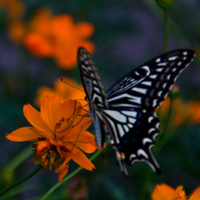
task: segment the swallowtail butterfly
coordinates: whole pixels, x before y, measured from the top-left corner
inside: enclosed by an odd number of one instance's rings
[[[105,92],[101,83],[97,68],[96,68],[91,56],[87,51],[87,50],[81,47],[78,51],[78,62],[82,81],[86,94],[86,99],[88,102],[90,115],[94,125],[97,145],[102,148],[105,138],[106,133],[110,139],[110,143],[116,152],[116,157],[121,170],[126,176],[128,173],[123,162],[124,160],[128,165],[132,165],[136,161],[146,161],[156,173],[161,173],[160,168],[151,151],[151,147],[155,145],[155,137],[159,132],[158,128],[159,124],[159,121],[156,115],[155,109],[158,108],[167,96],[180,73],[192,62],[195,56],[195,51],[186,49],[172,51],[154,58],[125,75]]]

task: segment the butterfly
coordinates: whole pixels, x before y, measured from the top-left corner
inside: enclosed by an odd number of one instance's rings
[[[117,162],[122,172],[127,176],[128,174],[124,162],[131,166],[136,161],[145,161],[156,173],[160,174],[161,170],[150,149],[155,145],[155,138],[159,131],[158,127],[160,123],[156,115],[155,109],[159,107],[167,96],[180,73],[192,62],[195,56],[195,51],[186,49],[172,51],[161,55],[154,58],[133,70],[122,77],[105,92],[100,79],[97,69],[91,56],[85,48],[81,47],[78,50],[78,63],[81,77],[85,92],[86,92],[86,99],[88,103],[90,115],[94,125],[97,145],[102,148],[105,141],[106,133],[109,138],[110,143],[115,150]]]

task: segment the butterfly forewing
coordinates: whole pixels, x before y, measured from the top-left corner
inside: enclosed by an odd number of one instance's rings
[[[154,109],[158,107],[163,101],[166,97],[175,82],[177,78],[180,74],[193,60],[195,55],[194,51],[190,50],[177,50],[162,55],[155,58],[142,65],[134,70],[130,72],[118,81],[106,92],[110,108],[111,107],[124,107],[133,108],[150,109]],[[135,84],[132,87],[132,82]]]
[[[105,136],[104,129],[104,124],[101,123],[102,120],[103,122],[102,109],[107,107],[108,103],[107,102],[107,97],[105,93],[99,77],[97,69],[95,66],[90,54],[83,48],[79,48],[78,53],[78,62],[81,75],[82,82],[86,93],[86,99],[88,103],[90,114],[91,117],[95,127],[96,138],[96,142],[99,147],[102,148],[103,146]]]
[[[157,57],[147,62],[124,76],[118,81],[105,93],[101,84],[99,76],[89,53],[84,49],[80,47],[78,58],[83,83],[86,93],[92,119],[95,126],[95,132],[97,139],[97,144],[104,141],[105,134],[107,131],[111,144],[116,152],[116,157],[121,170],[126,175],[128,174],[123,162],[124,161],[131,166],[136,161],[146,161],[155,172],[160,173],[160,169],[151,151],[151,147],[155,144],[155,137],[159,132],[158,128],[159,124],[159,121],[154,110],[163,102],[181,72],[191,63],[195,56],[194,50],[180,50],[172,51]]]

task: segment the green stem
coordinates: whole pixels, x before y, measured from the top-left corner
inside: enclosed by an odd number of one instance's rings
[[[185,36],[182,32],[181,29],[180,29],[178,24],[168,15],[168,19],[170,24],[170,29],[173,30],[182,42],[184,45],[185,46],[191,47],[191,45],[187,38]],[[152,0],[143,0],[143,3],[147,6],[150,11],[151,9],[151,11],[160,22],[164,21],[162,20],[163,12],[160,12],[161,9],[158,9],[156,4],[154,4],[153,5]]]
[[[32,154],[32,146],[30,145],[26,148],[19,154],[9,162],[5,168],[8,170],[12,171],[16,168],[27,158]]]
[[[145,200],[147,198],[147,194],[149,194],[149,184],[153,173],[152,172],[150,169],[148,169],[146,175],[145,181],[143,187],[141,191],[142,191],[139,199],[141,200]]]
[[[63,181],[58,183],[51,188],[44,196],[41,200],[44,200],[48,197],[60,186],[74,176],[80,171],[84,168],[80,167],[78,168],[73,172],[65,178],[64,177]],[[102,149],[98,151],[90,158],[90,161],[94,160],[104,149]],[[106,143],[106,147],[109,143],[109,142],[108,140]]]
[[[163,9],[164,13],[165,23],[165,43],[164,52],[167,52],[168,51],[168,47],[169,35],[169,27],[168,16],[167,9]]]
[[[16,186],[27,180],[37,173],[42,167],[40,164],[38,167],[29,174],[23,178],[17,181],[12,185],[6,188],[1,191],[0,192],[0,197]]]

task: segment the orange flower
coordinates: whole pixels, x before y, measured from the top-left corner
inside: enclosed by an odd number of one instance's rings
[[[21,41],[24,35],[25,31],[25,26],[22,24],[21,19],[23,17],[24,13],[24,7],[23,3],[19,0],[0,0],[0,10],[4,9],[3,10],[6,12],[7,15],[6,15],[8,23],[8,33],[10,37],[13,41],[17,43]]]
[[[192,194],[189,198],[186,198],[186,195],[184,189],[183,191],[183,186],[180,186],[176,188],[176,190],[169,186],[165,184],[161,184],[156,186],[152,194],[152,200],[188,200],[200,200],[200,187],[197,188]]]
[[[84,100],[86,95],[83,88],[81,84],[77,84],[73,79],[68,78],[64,78],[65,83],[61,81],[61,78],[59,78],[54,81],[54,88],[52,89],[48,87],[43,86],[38,89],[37,92],[37,96],[35,100],[35,104],[38,106],[40,105],[43,99],[46,95],[52,96],[54,95],[58,96],[61,100],[61,102],[62,102],[67,99],[82,99]],[[87,104],[87,102],[84,103]],[[69,84],[66,84],[67,83]],[[73,86],[75,87],[72,87]],[[81,90],[83,91],[80,91]]]
[[[171,117],[172,125],[180,125],[188,120],[189,116],[189,115],[186,105],[182,102],[180,98],[178,98],[173,100],[172,109],[172,114],[171,112],[172,116]],[[164,115],[168,112],[170,108],[171,100],[168,96],[161,106],[160,111],[161,111],[161,115],[165,116]]]
[[[94,34],[94,28],[92,24],[86,22],[82,22],[74,23],[72,16],[68,15],[59,15],[55,17],[48,15],[41,15],[41,17],[37,17],[33,20],[32,25],[32,30],[25,36],[24,42],[27,48],[34,54],[41,57],[54,57],[58,65],[65,69],[69,69],[73,68],[76,64],[77,60],[77,51],[78,47],[82,46],[86,48],[90,53],[94,53],[94,44],[86,39],[90,37]]]
[[[16,21],[14,20],[16,20],[20,18],[21,18],[24,13],[24,7],[22,2],[18,0],[0,0],[0,6],[1,10],[2,8],[7,11],[7,15],[8,19]]]
[[[200,123],[200,102],[198,101],[194,101],[186,102],[185,104],[180,100],[182,99],[178,98],[173,100],[172,116],[171,117],[173,126],[174,125],[180,125],[189,120],[190,123],[195,124]],[[165,115],[168,110],[170,109],[170,105],[171,101],[169,97],[168,96],[161,106],[160,111],[161,111],[161,115]]]
[[[187,104],[189,116],[191,116],[191,123],[195,123],[193,124],[198,123],[199,125],[200,121],[200,101],[189,101],[191,102],[187,102],[189,103]]]
[[[88,170],[92,171],[95,167],[85,155],[83,151],[87,153],[93,153],[97,148],[94,136],[86,130],[90,125],[91,120],[87,113],[80,107],[82,107],[81,103],[74,100],[67,100],[62,103],[58,97],[54,96],[52,97],[46,96],[42,102],[40,108],[40,112],[35,109],[29,104],[24,106],[23,111],[26,118],[33,127],[23,127],[16,130],[6,136],[9,140],[17,142],[30,141],[37,141],[37,144],[33,145],[35,149],[36,154],[31,161],[42,165],[45,170],[48,166],[51,171],[53,165],[55,169],[55,173],[59,173],[58,181],[62,181],[63,177],[67,174],[69,161],[72,159],[79,165]]]
[[[23,23],[19,21],[13,21],[15,22],[11,22],[8,27],[8,32],[10,39],[16,43],[21,43],[25,34],[26,29]]]

